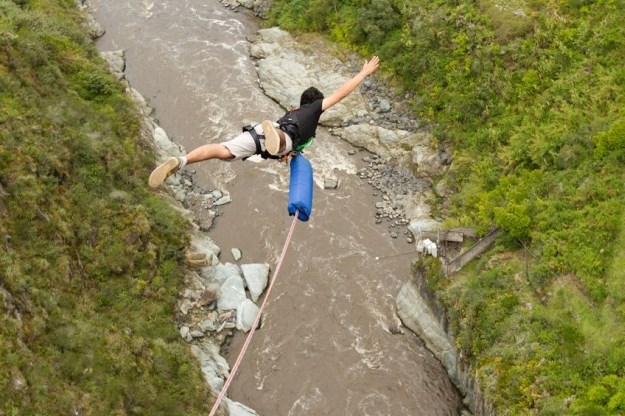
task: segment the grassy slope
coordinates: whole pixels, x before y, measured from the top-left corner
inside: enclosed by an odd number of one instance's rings
[[[431,122],[437,145],[454,149],[454,165],[445,179],[457,194],[446,214],[450,225],[474,226],[484,231],[495,224],[506,231],[493,252],[468,266],[462,273],[447,281],[433,275],[430,282],[449,309],[460,348],[476,364],[481,381],[499,414],[625,414],[625,297],[623,262],[623,199],[625,195],[625,26],[625,3],[621,0],[445,1],[345,0],[275,1],[271,22],[295,31],[317,30],[364,53],[381,55],[383,68],[414,95],[415,112]]]
[[[148,144],[140,142],[138,112],[87,40],[79,24],[80,17],[72,0],[0,0],[0,414],[69,414],[102,415],[125,414],[176,415],[207,414],[209,395],[197,366],[177,333],[173,319],[176,294],[182,278],[181,260],[186,241],[185,224],[165,203],[145,189],[146,178],[155,158]]]

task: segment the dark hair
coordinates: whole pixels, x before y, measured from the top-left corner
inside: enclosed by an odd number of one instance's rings
[[[307,104],[313,103],[315,101],[319,99],[324,99],[324,95],[321,91],[314,87],[310,87],[303,92],[300,99],[300,106]]]

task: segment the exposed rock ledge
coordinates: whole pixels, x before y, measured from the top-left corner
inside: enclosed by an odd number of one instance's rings
[[[427,347],[445,367],[450,378],[464,396],[464,404],[476,415],[494,416],[495,412],[492,407],[484,398],[470,365],[455,348],[454,336],[449,327],[444,309],[436,299],[432,292],[427,287],[425,281],[424,270],[418,269],[413,275],[402,287],[396,299],[397,312],[404,325],[420,337],[425,343]]]

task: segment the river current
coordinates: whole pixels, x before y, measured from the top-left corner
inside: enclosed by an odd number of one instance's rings
[[[410,271],[411,255],[397,255],[415,249],[403,238],[391,239],[385,225],[374,223],[375,203],[381,196],[355,175],[367,153],[360,151],[350,157],[351,146],[335,138],[320,127],[314,147],[305,154],[313,163],[316,184],[330,172],[339,179],[340,186],[334,190],[314,189],[314,206],[310,221],[298,224],[264,315],[262,328],[257,331],[227,396],[256,410],[261,415],[393,415],[455,415],[462,400],[441,365],[409,330],[395,331],[399,326],[394,299]],[[246,11],[237,12],[227,9],[216,0],[90,0],[96,18],[107,33],[96,43],[100,50],[126,50],[126,78],[142,94],[156,111],[156,118],[172,139],[188,150],[206,142],[220,142],[238,133],[244,124],[278,118],[284,111],[259,88],[254,61],[248,56],[249,44],[246,38],[260,28],[257,19]],[[210,161],[185,168],[193,172],[195,182],[207,189],[218,189],[230,193],[233,202],[223,207],[209,235],[222,249],[221,263],[234,262],[230,249],[236,247],[244,253],[240,264],[266,262],[273,266],[282,249],[291,220],[286,211],[289,168],[276,162],[232,162]],[[240,334],[234,337],[226,357],[232,366],[245,338]]]

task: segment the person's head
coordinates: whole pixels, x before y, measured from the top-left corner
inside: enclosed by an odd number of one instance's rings
[[[319,99],[324,99],[324,95],[321,91],[314,87],[311,87],[307,89],[301,94],[300,102],[300,106],[307,104],[313,103],[315,101]]]

